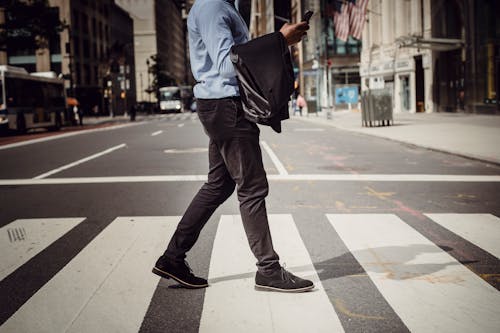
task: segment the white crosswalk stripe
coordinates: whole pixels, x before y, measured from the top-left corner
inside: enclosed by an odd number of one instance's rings
[[[150,272],[157,256],[162,253],[180,218],[176,216],[153,217],[118,217],[82,249],[74,258],[35,293],[0,327],[0,333],[9,332],[139,332],[161,278]],[[326,214],[327,228],[332,227],[373,283],[373,290],[380,294],[411,332],[492,332],[500,329],[500,292],[394,214]],[[199,327],[200,332],[347,332],[349,325],[339,319],[328,290],[324,289],[315,269],[305,241],[296,226],[296,219],[290,214],[270,214],[269,220],[274,246],[289,270],[300,276],[313,280],[316,287],[314,291],[299,295],[254,290],[255,260],[250,251],[239,215],[222,215],[215,236],[212,253],[206,254],[210,261],[208,277],[211,286],[205,290]],[[0,265],[1,281],[84,220],[86,218],[62,218],[58,219],[29,219],[17,220],[1,228],[0,250],[2,254]],[[432,220],[476,246],[498,257],[499,218],[488,214],[425,214]],[[176,331],[175,327],[166,327],[164,331]]]
[[[168,120],[175,121],[198,121],[198,117],[197,113],[185,112],[186,113],[174,114],[168,114],[164,115],[164,118]]]
[[[36,255],[78,224],[84,220],[84,218],[48,218],[44,219],[20,219],[12,222],[0,229],[1,238],[0,239],[0,252],[2,255],[0,262],[0,280],[2,280],[18,268]]]
[[[435,222],[458,235],[466,239],[470,242],[480,247],[500,259],[500,218],[490,214],[425,214]]]
[[[172,236],[179,218],[173,217],[122,217],[116,219],[55,276],[35,294],[0,328],[1,332],[138,332],[159,278],[150,271],[156,257],[163,249],[166,237]]]
[[[500,329],[500,294],[497,290],[463,266],[452,257],[394,215],[390,214],[331,214],[327,216],[331,224],[386,299],[407,326],[413,332],[492,332]]]
[[[255,259],[249,249],[240,216],[223,216],[220,222],[216,236],[211,259],[209,275],[209,281],[212,285],[206,292],[200,327],[200,332],[343,332],[342,326],[325,292],[313,267],[312,262],[290,215],[269,215],[269,221],[275,247],[292,272],[294,267],[300,268],[300,275],[309,275],[315,284],[316,291],[301,295],[298,302],[296,294],[282,294],[254,291]]]

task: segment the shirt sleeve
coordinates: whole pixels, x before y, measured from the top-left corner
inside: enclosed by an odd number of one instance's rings
[[[231,19],[228,14],[227,10],[221,2],[209,1],[204,4],[200,10],[201,15],[198,16],[196,20],[197,26],[203,42],[213,63],[215,64],[220,75],[225,78],[235,77],[236,73],[229,55],[231,47],[235,44],[232,34],[231,25]]]

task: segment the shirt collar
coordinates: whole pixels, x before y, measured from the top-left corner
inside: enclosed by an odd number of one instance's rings
[[[235,0],[222,0],[232,5],[233,6],[235,6]]]

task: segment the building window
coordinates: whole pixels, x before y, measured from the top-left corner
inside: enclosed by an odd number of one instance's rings
[[[81,71],[79,63],[77,63],[75,64],[76,70],[76,81],[78,85],[79,83],[79,85],[83,84],[81,75]]]
[[[74,10],[73,13],[73,21],[72,25],[73,31],[79,31],[80,29],[80,22],[79,15],[80,15],[78,11],[76,10]]]
[[[84,43],[83,48],[84,58],[89,58],[90,56],[90,44],[88,39],[84,39],[83,45]]]
[[[60,62],[52,62],[51,65],[51,71],[55,72],[56,73],[61,73],[62,71],[62,66]]]
[[[49,38],[49,46],[50,54],[54,55],[57,54],[61,54],[61,43],[60,36],[59,34],[55,34]]]
[[[84,79],[84,83],[88,85],[91,85],[91,76],[90,67],[87,63],[85,66],[84,64],[84,74],[85,78]]]
[[[97,23],[95,18],[93,18],[92,21],[92,36],[96,37],[94,36],[96,36],[98,32],[97,31]]]
[[[88,34],[89,32],[88,16],[86,14],[82,14],[82,29],[84,33]]]
[[[343,41],[335,37],[334,27],[333,22],[333,17],[328,20],[327,34],[328,52],[328,56],[337,55],[357,55],[361,53],[361,41],[353,38],[352,35],[348,37],[347,41]]]
[[[80,41],[79,37],[75,36],[73,38],[73,46],[74,56],[79,56],[80,50]]]

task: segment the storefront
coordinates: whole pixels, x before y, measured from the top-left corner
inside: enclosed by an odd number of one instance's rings
[[[455,0],[444,3],[442,1],[432,2],[433,10],[432,33],[434,39],[451,40],[459,40],[463,42],[463,46],[440,51],[434,46],[434,101],[439,111],[454,112],[485,113],[496,113],[500,111],[498,100],[499,89],[500,41],[500,2],[494,0],[460,1]]]

